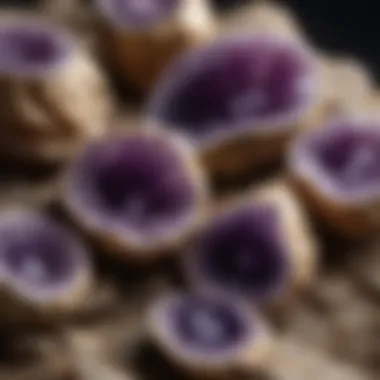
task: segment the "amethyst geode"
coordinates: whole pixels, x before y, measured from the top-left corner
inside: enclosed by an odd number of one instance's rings
[[[141,91],[148,91],[154,86],[157,80],[169,63],[186,50],[210,38],[213,34],[214,24],[208,4],[203,0],[97,0],[96,4],[101,20],[101,43],[105,58],[118,76]]]
[[[73,154],[85,142],[103,134],[111,113],[111,107],[107,86],[101,73],[94,62],[69,33],[45,20],[35,18],[28,16],[0,15],[0,87],[1,91],[0,118],[2,128],[1,151],[28,160],[62,160]]]
[[[248,299],[256,303],[271,303],[287,296],[293,285],[303,285],[308,282],[313,271],[315,254],[312,239],[303,224],[304,220],[298,206],[288,191],[283,189],[269,190],[265,189],[245,202],[239,201],[216,214],[205,226],[198,235],[185,256],[184,267],[186,275],[192,286],[198,289],[208,288],[222,290]]]
[[[3,211],[0,217],[0,275],[10,295],[10,300],[20,304],[29,306],[39,311],[55,310],[64,311],[77,307],[87,297],[91,280],[91,268],[86,249],[74,235],[64,227],[41,215],[30,211],[12,210],[14,211]]]
[[[203,213],[207,194],[206,184],[201,170],[190,147],[180,138],[157,132],[141,131],[122,137],[111,138],[89,147],[70,171],[65,200],[71,214],[86,228],[106,244],[110,244],[115,249],[132,253],[151,253],[174,248],[198,222]],[[143,259],[151,256],[141,255]]]
[[[380,212],[377,205],[380,199],[380,121],[372,117],[353,116],[337,119],[317,130],[300,137],[293,145],[290,154],[290,170],[301,193],[307,200],[309,205],[334,228],[340,232],[354,235],[368,232],[380,224]]]
[[[247,366],[247,369],[253,369],[267,358],[270,341],[269,332],[260,319],[249,306],[237,299],[232,299],[224,295],[208,294],[195,295],[183,294],[170,294],[162,297],[151,306],[148,315],[148,327],[152,337],[157,345],[166,353],[171,360],[178,363],[185,368],[195,372],[202,371],[219,373],[228,370]]]
[[[313,60],[306,47],[298,43],[272,35],[236,35],[223,38],[206,47],[186,55],[176,63],[163,79],[152,97],[149,109],[150,116],[169,128],[180,130],[190,137],[205,157],[206,163],[212,167],[227,167],[236,161],[238,167],[230,170],[246,168],[255,163],[264,164],[279,156],[287,139],[300,127],[307,123],[317,96],[315,83],[315,69]]]

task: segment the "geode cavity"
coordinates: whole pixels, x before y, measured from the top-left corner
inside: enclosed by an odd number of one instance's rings
[[[62,64],[64,59],[67,58],[70,52],[70,46],[66,36],[57,29],[50,26],[37,23],[31,23],[21,24],[8,22],[0,27],[0,75],[7,73],[11,75],[31,75],[44,74],[44,71],[58,64]]]
[[[238,366],[245,360],[241,357],[254,347],[263,343],[264,330],[261,322],[248,306],[239,300],[220,295],[202,295],[175,294],[163,296],[149,309],[149,326],[150,332],[158,345],[172,359],[193,370],[205,369],[222,370],[232,365]]]
[[[380,124],[376,118],[359,116],[340,118],[335,120],[316,131],[309,133],[297,140],[291,150],[290,157],[290,168],[293,175],[302,188],[308,187],[308,194],[307,199],[316,206],[317,198],[319,212],[325,216],[334,227],[345,230],[367,230],[370,220],[378,225],[377,215],[380,215],[376,205],[380,197]]]
[[[91,145],[73,167],[68,178],[68,187],[65,197],[70,213],[90,231],[108,240],[123,250],[128,249],[140,251],[160,250],[166,244],[172,245],[189,229],[197,223],[205,199],[206,189],[200,169],[189,146],[181,139],[161,133],[140,131],[120,138],[113,138]]]
[[[89,283],[90,268],[86,250],[80,241],[67,229],[40,215],[32,212],[31,211],[3,211],[0,217],[0,273],[6,285],[14,296],[26,302],[31,302],[41,306],[49,305],[69,307],[76,301],[82,302],[84,293]]]
[[[185,267],[191,282],[194,286],[215,288],[241,295],[255,301],[260,301],[276,297],[281,293],[287,282],[290,275],[290,256],[280,222],[279,211],[273,204],[265,203],[243,205],[218,215],[201,233],[187,255],[185,262]]]
[[[214,157],[222,145],[235,144],[240,140],[239,149],[227,151],[226,161],[235,159],[238,154],[249,152],[257,153],[257,150],[269,150],[268,137],[273,145],[272,138],[286,135],[295,130],[305,118],[306,113],[315,102],[316,88],[314,84],[315,68],[307,49],[300,44],[271,35],[246,35],[225,37],[210,45],[194,52],[187,54],[174,65],[160,83],[151,101],[150,110],[151,117],[159,120],[170,128],[180,130],[191,138],[201,150],[212,150]],[[266,154],[262,151],[261,160],[269,160]],[[255,144],[254,138],[260,138],[260,144]],[[279,146],[275,150],[278,154]],[[245,141],[244,147],[241,140]]]

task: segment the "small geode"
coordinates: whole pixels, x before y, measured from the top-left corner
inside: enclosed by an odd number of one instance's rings
[[[88,296],[92,283],[92,270],[87,251],[83,244],[68,230],[50,219],[30,210],[12,209],[14,210],[3,210],[0,216],[0,274],[1,282],[5,287],[6,298],[10,301],[6,307],[5,314],[15,312],[7,309],[13,307],[22,313],[30,311],[34,315],[39,313],[48,315],[52,312],[59,314],[77,309]],[[24,318],[24,316],[16,315],[15,319]]]
[[[154,342],[168,357],[172,361],[192,373],[215,375],[225,374],[235,370],[255,370],[261,367],[267,360],[271,351],[272,339],[268,329],[259,317],[248,305],[238,299],[228,297],[224,295],[196,294],[171,294],[160,297],[148,310],[148,331]]]
[[[0,146],[3,153],[27,160],[55,161],[70,158],[87,140],[97,138],[103,135],[111,117],[111,103],[106,83],[99,69],[83,49],[68,32],[54,25],[49,21],[32,16],[3,14],[0,17],[0,87],[1,93],[0,116],[2,135]]]
[[[247,298],[250,302],[278,305],[287,300],[299,290],[310,284],[315,275],[317,254],[316,242],[301,207],[285,184],[277,183],[268,185],[222,207],[204,226],[190,246],[184,257],[184,268],[185,274],[191,285],[197,289],[221,290]]]
[[[289,157],[289,168],[296,187],[314,212],[330,227],[342,234],[354,237],[369,233],[380,226],[380,119],[376,117],[356,115],[336,118],[317,130],[299,137],[292,146]]]
[[[89,146],[69,171],[64,196],[64,200],[70,214],[90,233],[108,248],[139,260],[148,260],[157,255],[178,248],[191,230],[197,226],[206,210],[208,195],[208,190],[203,173],[191,148],[182,138],[157,131],[141,130],[131,132],[126,135],[113,137]]]
[[[313,58],[307,47],[300,43],[272,35],[256,34],[226,36],[207,46],[185,55],[169,71],[153,94],[148,111],[148,116],[160,122],[164,127],[181,131],[191,139],[202,156],[207,167],[217,173],[233,173],[273,162],[280,158],[289,138],[311,121],[314,116],[319,94],[316,81],[316,70]]]
[[[157,79],[170,63],[184,51],[197,45],[210,38],[214,35],[214,21],[207,0],[97,0],[96,4],[101,18],[101,39],[100,44],[106,58],[118,76],[142,91],[146,91],[156,84]]]

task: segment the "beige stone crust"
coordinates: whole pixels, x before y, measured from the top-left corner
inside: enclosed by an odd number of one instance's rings
[[[245,30],[274,34],[289,38],[300,40],[305,40],[305,37],[296,17],[283,5],[272,3],[264,0],[260,0],[244,6],[238,7],[236,11],[230,12],[219,20],[219,31],[222,33],[228,33]]]
[[[369,108],[373,102],[372,99],[374,96],[374,79],[368,69],[360,62],[350,57],[340,56],[319,55],[319,68],[322,82],[324,87],[325,119],[343,114],[348,114],[360,112]]]
[[[233,374],[238,371],[255,373],[259,371],[263,368],[270,362],[270,358],[275,342],[275,338],[271,329],[259,314],[258,314],[245,304],[240,305],[243,312],[245,312],[251,317],[251,321],[247,320],[247,323],[252,323],[254,331],[256,331],[258,335],[253,334],[243,347],[221,361],[214,362],[205,360],[200,357],[188,356],[186,353],[182,354],[176,345],[169,341],[159,318],[160,313],[158,308],[162,307],[161,301],[165,302],[165,298],[179,295],[174,293],[165,295],[160,297],[148,308],[145,322],[146,330],[151,341],[162,351],[171,362],[179,367],[184,371],[197,377],[206,378],[218,378],[219,375],[224,377],[228,374]],[[239,305],[240,300],[235,299],[236,303]]]
[[[298,200],[295,194],[284,178],[265,185],[253,192],[254,196],[259,201],[266,201],[275,203],[280,211],[280,216],[284,233],[293,264],[292,284],[290,288],[296,288],[300,289],[310,286],[314,280],[317,273],[319,257],[319,249],[317,239],[314,233],[305,210]]]
[[[68,343],[74,364],[75,371],[81,380],[138,380],[132,373],[127,373],[126,369],[115,360],[115,358],[111,356],[109,351],[114,351],[109,348],[110,343],[100,333],[108,333],[102,330],[99,334],[93,332],[81,331],[70,331],[67,335],[66,339]],[[119,334],[124,335],[120,331]]]
[[[97,0],[97,6],[99,11],[101,38],[100,45],[106,59],[119,77],[139,90],[145,92],[149,91],[156,83],[159,77],[173,61],[185,51],[192,48],[213,38],[216,31],[215,22],[209,5],[208,0],[181,0],[178,8],[170,18],[149,28],[136,29],[114,24],[100,11],[102,0]]]
[[[192,147],[181,137],[177,135],[167,133],[156,129],[151,130],[137,131],[131,131],[120,133],[120,138],[125,138],[140,134],[166,140],[172,149],[173,147],[178,155],[178,159],[183,161],[185,171],[195,186],[196,200],[187,225],[158,242],[154,241],[138,241],[128,238],[123,230],[105,230],[101,222],[95,217],[91,218],[91,210],[87,210],[88,213],[81,212],[82,206],[72,199],[69,195],[67,190],[70,186],[71,174],[70,168],[63,179],[62,194],[62,200],[64,207],[68,213],[81,229],[99,243],[101,247],[108,252],[113,254],[122,259],[132,261],[138,263],[149,263],[160,257],[177,252],[190,237],[208,215],[209,211],[210,193],[208,181]],[[73,168],[75,171],[75,162]]]
[[[305,202],[310,210],[314,215],[318,219],[324,223],[328,229],[332,230],[344,237],[351,238],[364,238],[374,232],[380,221],[375,216],[380,213],[380,200],[375,203],[359,205],[353,205],[341,203],[336,199],[331,198],[321,190],[318,186],[295,171],[291,171],[290,174],[294,189]]]
[[[46,18],[27,14],[11,15],[7,13],[0,15],[3,27],[7,25],[32,25],[42,24],[59,34],[71,46],[68,58],[53,68],[39,74],[21,75],[6,73],[0,73],[0,86],[1,92],[0,119],[3,130],[0,146],[5,154],[28,160],[45,161],[61,161],[73,156],[87,141],[99,138],[106,133],[110,119],[113,114],[112,97],[105,79],[96,63],[84,47],[64,29],[60,29]]]
[[[287,337],[278,343],[271,359],[271,363],[267,371],[270,376],[277,380],[303,380],[307,379],[314,380],[369,380],[370,377],[361,372],[356,368],[347,363],[340,363],[334,360],[324,352],[321,352],[313,347],[309,346],[302,342]]]

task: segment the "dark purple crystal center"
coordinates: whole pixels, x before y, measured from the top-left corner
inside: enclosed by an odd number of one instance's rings
[[[17,25],[0,31],[0,55],[1,53],[0,66],[12,67],[13,65],[27,67],[37,67],[47,65],[53,63],[62,56],[62,45],[58,42],[54,33],[48,29],[40,29],[37,27],[19,26]]]
[[[153,114],[171,125],[184,129],[192,135],[197,136],[207,134],[215,130],[235,128],[239,125],[249,123],[253,125],[257,121],[286,114],[298,107],[311,97],[314,90],[311,85],[311,67],[297,49],[269,39],[248,38],[241,41],[235,40],[221,43],[195,54],[186,61],[180,62],[168,76],[153,102]]]
[[[96,200],[96,204],[91,206],[101,210],[104,216],[112,219],[121,221],[123,225],[137,231],[153,232],[164,225],[172,222],[175,227],[176,220],[190,210],[194,199],[194,185],[189,176],[181,157],[175,152],[167,141],[139,136],[120,141],[113,141],[97,147],[85,160],[85,165],[80,170],[83,185],[89,187]],[[85,201],[86,194],[82,194]]]
[[[356,190],[370,185],[380,184],[380,129],[375,126],[370,128],[360,127],[353,128],[349,125],[337,126],[328,131],[321,137],[312,142],[312,148],[313,156],[324,171],[334,183],[338,185],[343,191],[350,190]]]
[[[76,261],[72,249],[74,249],[70,244],[69,237],[52,227],[47,225],[40,225],[36,224],[35,226],[21,226],[8,231],[1,231],[2,257],[6,272],[10,272],[14,276],[18,277],[29,284],[40,287],[59,284],[69,279],[75,269]]]
[[[210,281],[229,291],[237,291],[250,296],[260,298],[270,294],[277,289],[284,279],[287,272],[287,263],[284,243],[279,233],[279,229],[276,210],[266,206],[247,206],[228,215],[217,221],[203,234],[196,253],[196,264],[206,281]]]
[[[137,28],[140,27],[145,27],[165,19],[170,16],[175,9],[179,4],[179,0],[103,0],[109,4],[105,5],[108,10],[108,14],[114,19],[124,25],[132,26]]]
[[[196,297],[189,297],[181,301],[173,311],[174,315],[173,322],[176,332],[183,342],[195,349],[204,350],[215,350],[228,348],[242,339],[247,334],[247,326],[236,308],[230,304],[213,300]]]

